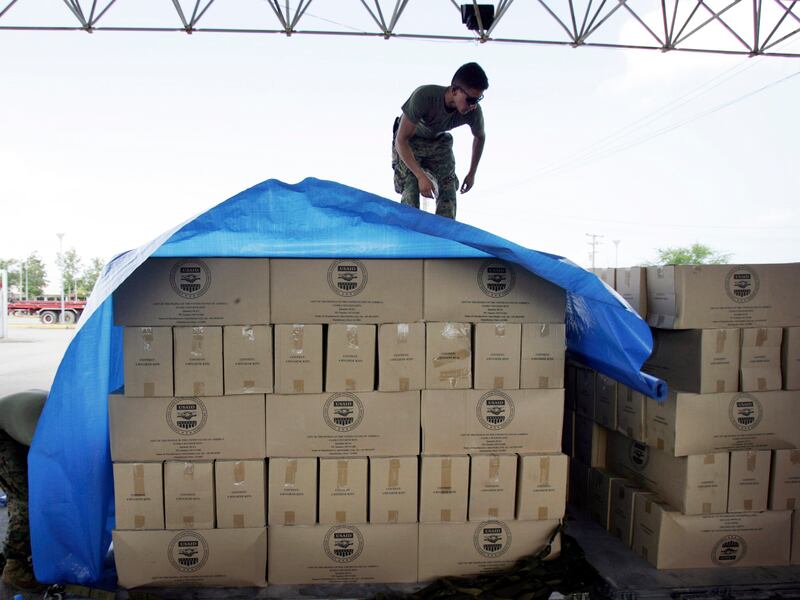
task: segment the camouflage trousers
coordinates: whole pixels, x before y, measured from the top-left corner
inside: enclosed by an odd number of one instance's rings
[[[453,152],[453,137],[448,133],[444,133],[433,139],[428,139],[412,137],[410,141],[411,150],[416,160],[424,170],[432,176],[433,183],[438,186],[438,195],[436,199],[436,215],[456,219],[456,192],[458,185],[458,181],[455,171],[455,160]],[[401,194],[401,200],[403,204],[419,208],[420,204],[420,196],[417,178],[408,168],[400,158],[393,143],[392,148],[392,165],[394,173],[394,183],[395,191]]]
[[[11,558],[19,560],[26,560],[31,556],[28,502],[28,481],[27,462],[28,448],[15,440],[3,431],[0,431],[0,486],[7,496],[8,500],[8,514],[9,520],[7,534],[3,551],[6,559]]]

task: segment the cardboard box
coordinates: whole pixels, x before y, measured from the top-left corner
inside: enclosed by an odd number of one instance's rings
[[[329,259],[271,259],[271,305],[272,323],[386,323],[422,321],[422,260]]]
[[[568,360],[565,365],[565,378],[564,382],[565,392],[565,406],[566,410],[575,411],[577,406],[577,371],[579,367],[574,363]]]
[[[771,477],[769,503],[769,510],[781,510],[785,509],[794,510],[800,508],[800,450],[774,450],[771,467]]]
[[[522,324],[504,323],[477,323],[475,327],[474,362],[474,389],[519,389],[520,385],[521,333]]]
[[[631,438],[641,442],[645,441],[646,420],[645,416],[646,398],[643,394],[622,384],[618,384],[618,390],[617,431]]]
[[[214,467],[212,462],[182,462],[166,461],[164,465],[164,491],[165,523],[166,529],[211,529],[215,527]]]
[[[594,421],[595,398],[596,388],[596,372],[592,369],[582,366],[578,366],[576,373],[576,377],[577,391],[575,399],[577,413]]]
[[[163,472],[162,463],[114,463],[113,468],[115,511],[115,528],[121,530],[135,529],[140,530],[148,529],[153,530],[164,529],[164,519]]]
[[[741,347],[740,390],[744,392],[753,391],[759,391],[780,390],[782,385],[781,366],[781,347],[783,328],[747,328],[742,330]]]
[[[322,325],[313,325],[294,324],[290,325],[276,324],[274,329],[275,341],[275,393],[282,394],[321,393],[323,388],[323,332]]]
[[[173,396],[173,346],[172,329],[168,327],[125,327],[123,333],[123,351],[125,392],[127,396],[138,397]]]
[[[372,325],[342,324],[332,324],[328,326],[326,362],[325,387],[325,392],[374,391],[375,385],[376,326]]]
[[[730,467],[728,504],[727,513],[761,511],[767,509],[770,483],[770,471],[771,451],[737,451],[730,454]]]
[[[783,339],[781,351],[781,366],[784,390],[800,390],[800,327],[789,327],[784,329],[783,334]]]
[[[109,422],[112,461],[146,461],[262,458],[266,455],[264,405],[264,395],[249,395],[196,398],[131,398],[112,394],[109,398]]]
[[[554,454],[520,454],[517,484],[516,515],[517,520],[536,520],[559,519],[565,515],[569,458],[563,454]]]
[[[589,271],[596,275],[607,285],[612,289],[615,289],[616,281],[616,269],[612,268],[591,268]]]
[[[462,322],[565,323],[565,291],[549,281],[538,277],[521,267],[494,258],[486,259],[426,259],[424,277],[424,321]]]
[[[263,528],[246,529],[222,529],[167,531],[114,531],[112,535],[117,573],[120,587],[133,588],[142,586],[235,587],[266,586],[265,571],[267,552],[267,530]]]
[[[114,292],[114,325],[135,326],[193,326],[232,325],[246,323],[270,324],[269,260],[254,258],[149,258],[132,273]]]
[[[558,452],[561,447],[561,434],[563,414],[563,390],[536,390],[423,390],[422,395],[422,448],[424,454],[496,454],[538,452]]]
[[[715,452],[750,449],[755,450],[793,448],[800,446],[800,413],[796,410],[800,399],[800,392],[775,391],[771,392],[749,392],[699,395],[671,392],[667,400],[660,403],[652,399],[647,400],[647,438],[649,444],[678,456]]]
[[[568,492],[567,499],[570,504],[579,509],[584,510],[588,510],[588,480],[590,467],[585,465],[576,459],[571,459],[569,466]]]
[[[634,512],[636,498],[640,495],[645,495],[655,499],[655,494],[648,492],[634,483],[624,478],[617,478],[611,481],[610,506],[610,517],[609,532],[619,539],[629,547],[633,545]]]
[[[521,371],[520,388],[560,388],[565,387],[564,375],[565,371],[565,357],[566,345],[564,324],[534,323],[524,323],[522,327]]]
[[[573,457],[575,456],[575,428],[576,414],[574,410],[566,410],[563,422],[562,435],[562,452],[568,456]]]
[[[378,392],[304,395],[267,395],[267,452],[268,456],[329,457],[419,455],[420,394],[416,391],[388,393]]]
[[[272,328],[268,325],[235,325],[223,327],[224,394],[231,395],[254,393],[265,394],[273,392],[273,351]]]
[[[515,505],[517,470],[517,455],[471,455],[470,485],[468,519],[472,521],[480,521],[488,519],[513,519],[515,515]]]
[[[319,524],[367,523],[367,502],[368,494],[367,473],[368,465],[367,458],[344,458],[334,459],[322,458],[319,462]]]
[[[576,413],[575,422],[575,458],[587,466],[595,468],[602,468],[606,466],[606,457],[607,439],[609,430],[599,425],[593,421]]]
[[[174,341],[174,361],[175,395],[183,397],[196,396],[223,396],[223,360],[222,327],[199,327],[175,327],[173,331]]]
[[[593,520],[606,530],[610,530],[611,496],[611,487],[612,483],[618,480],[626,480],[624,478],[617,476],[605,469],[591,468],[589,472],[588,487],[588,502],[589,514]]]
[[[666,329],[713,329],[731,327],[779,327],[797,325],[800,321],[800,305],[795,300],[800,294],[800,263],[739,265],[678,265],[647,268],[648,322],[651,326]]]
[[[609,429],[615,430],[617,426],[618,394],[621,384],[609,377],[601,373],[596,373],[596,384],[594,418],[595,422]]]
[[[317,521],[317,504],[318,462],[317,458],[270,458],[268,473],[269,477],[268,494],[268,522],[271,527],[275,525],[314,525]]]
[[[789,565],[790,522],[791,512],[786,511],[751,512],[692,516],[682,515],[665,505],[645,496],[637,496],[636,501],[633,550],[659,569],[771,566]]]
[[[645,267],[631,267],[627,268],[617,268],[615,278],[615,289],[643,319],[647,319],[647,280]]]
[[[625,437],[617,433],[610,433],[608,440],[608,469],[632,480],[658,495],[671,505],[686,514],[724,513],[727,509],[729,480],[729,453],[723,453],[676,457]]]
[[[795,509],[792,513],[792,529],[791,552],[790,561],[791,565],[800,565],[800,511]]]
[[[428,581],[447,576],[464,576],[488,573],[509,569],[518,559],[538,552],[547,544],[558,524],[558,520],[522,521],[487,520],[483,522],[427,524],[419,524],[419,581]],[[560,553],[560,536],[556,536],[552,544],[551,559]]]
[[[380,324],[378,331],[378,357],[379,363],[378,376],[379,380],[378,389],[385,392],[416,390],[422,390],[425,386],[425,323],[416,323],[392,324]]]
[[[468,389],[472,387],[472,374],[471,325],[467,323],[439,323],[427,322],[426,327],[426,389]]]
[[[370,469],[370,486],[369,519],[370,523],[416,523],[418,519],[418,482],[419,460],[417,456],[408,456],[404,457],[370,457],[369,461]]]
[[[216,512],[217,528],[241,528],[262,527],[266,526],[266,499],[265,464],[264,460],[238,460],[234,461],[216,461],[214,465],[215,475]]]
[[[698,393],[738,392],[740,333],[738,329],[723,329],[691,330],[674,331],[653,329],[654,350],[643,367],[644,371],[663,379],[668,383],[670,389]]]
[[[367,524],[363,525],[321,525],[310,527],[269,527],[270,560],[268,566],[268,577],[271,584],[307,584],[408,583],[417,581],[417,560],[418,524]]]
[[[421,523],[458,522],[463,522],[467,520],[469,486],[470,456],[421,456],[420,510],[419,519]]]

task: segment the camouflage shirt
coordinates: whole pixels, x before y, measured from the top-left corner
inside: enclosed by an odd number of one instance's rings
[[[484,133],[484,123],[481,106],[477,106],[477,108],[462,116],[456,109],[450,110],[445,107],[444,96],[448,86],[425,85],[416,89],[402,107],[402,111],[409,120],[416,125],[415,136],[423,138],[432,139],[442,133],[465,124],[469,125],[473,135],[478,136]]]

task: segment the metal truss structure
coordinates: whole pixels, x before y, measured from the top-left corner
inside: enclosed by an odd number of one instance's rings
[[[291,35],[333,35],[399,39],[581,47],[596,47],[715,53],[752,56],[800,57],[800,50],[791,50],[788,43],[800,39],[800,8],[797,0],[501,0],[494,3],[495,17],[492,23],[478,22],[477,31],[468,30],[461,22],[461,6],[454,0],[51,0],[0,0],[0,31],[167,32],[183,32],[189,34],[229,33]],[[477,0],[461,0],[462,4],[478,6]]]

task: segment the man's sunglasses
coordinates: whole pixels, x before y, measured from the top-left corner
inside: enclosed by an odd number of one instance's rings
[[[459,86],[456,87],[464,93],[466,102],[470,105],[476,105],[485,97],[482,95],[476,97],[474,96],[469,96],[465,90]]]

